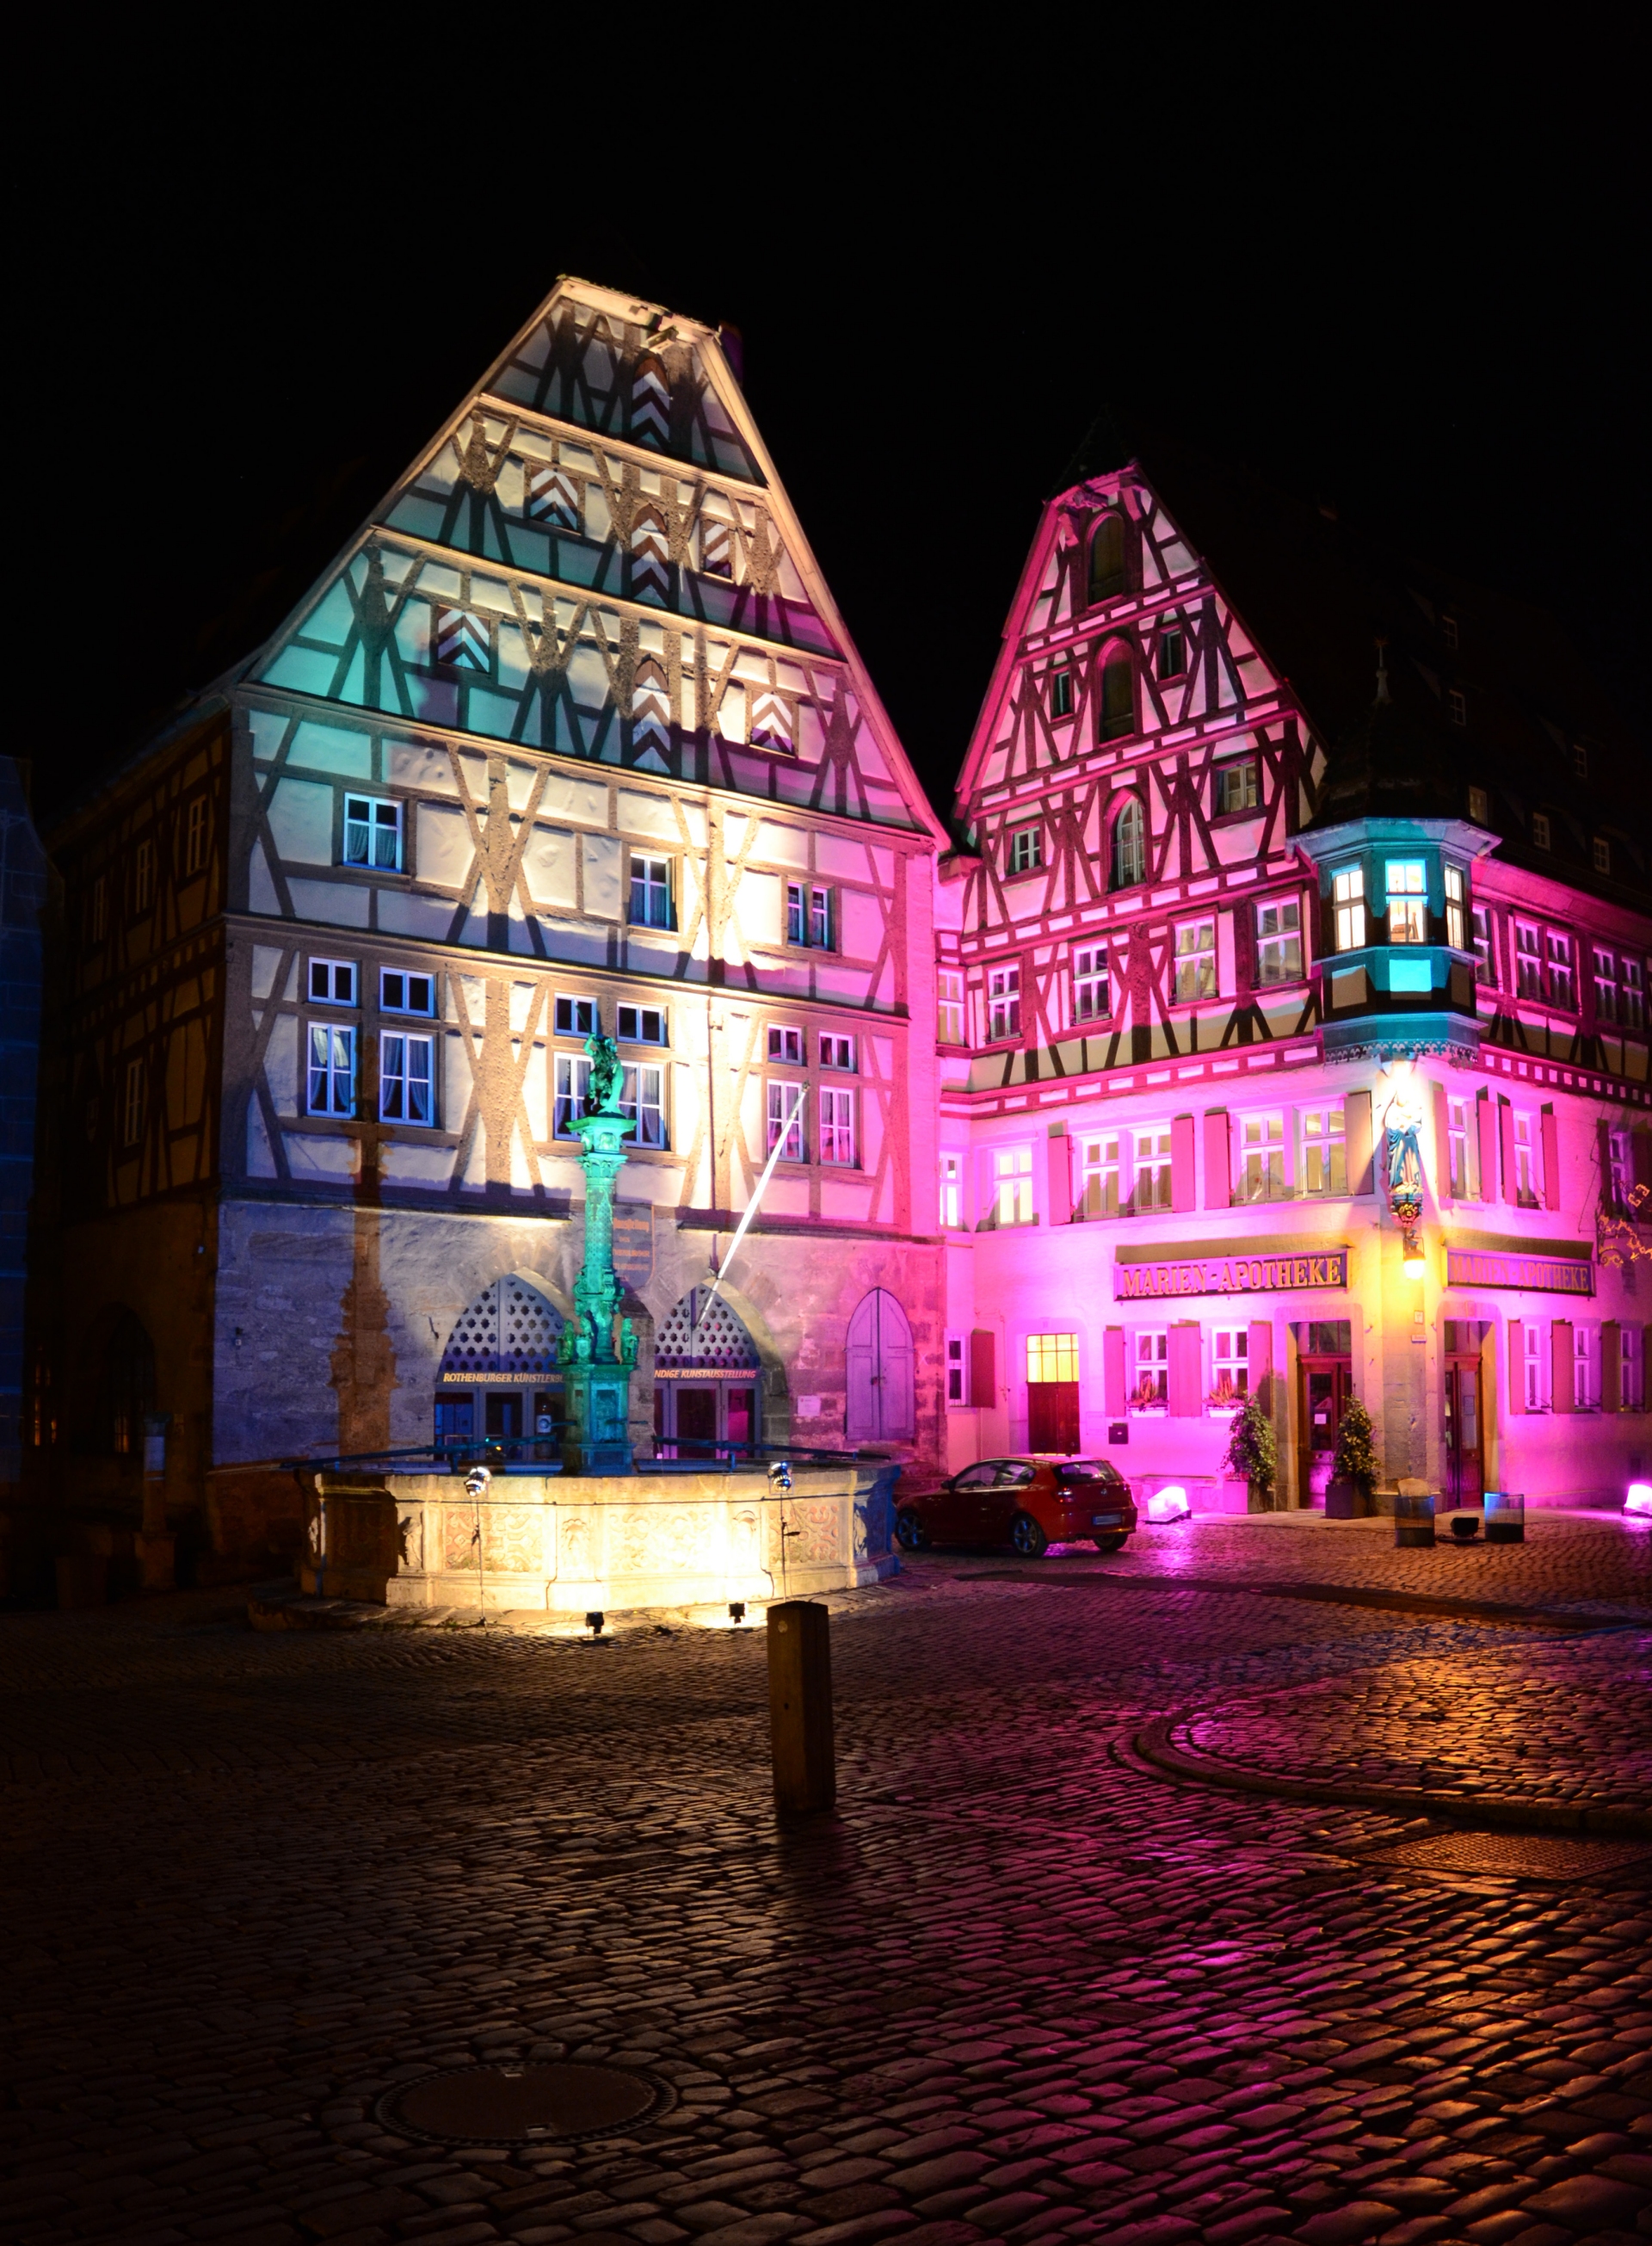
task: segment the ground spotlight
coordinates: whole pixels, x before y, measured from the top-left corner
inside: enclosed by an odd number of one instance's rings
[[[1171,1485],[1155,1491],[1148,1498],[1146,1508],[1147,1517],[1150,1522],[1168,1522],[1189,1517],[1191,1509],[1186,1491],[1180,1486]]]
[[[731,1623],[737,1626],[744,1623],[746,1613],[746,1606],[744,1601],[731,1601],[727,1608]]]
[[[591,1630],[594,1638],[600,1637],[603,1631],[605,1624],[605,1614],[601,1610],[588,1611],[585,1616],[586,1626]]]
[[[1652,1517],[1652,1483],[1636,1481],[1629,1485],[1626,1494],[1624,1509],[1626,1513],[1642,1517]]]

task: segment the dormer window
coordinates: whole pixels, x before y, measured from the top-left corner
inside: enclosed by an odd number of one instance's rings
[[[1442,615],[1439,620],[1442,637],[1446,649],[1454,652],[1458,650],[1459,644],[1459,633],[1458,621],[1454,616],[1448,613]]]
[[[1552,847],[1551,826],[1548,815],[1540,812],[1534,812],[1532,816],[1531,836],[1533,847],[1547,852]]]
[[[1091,537],[1089,559],[1089,600],[1092,604],[1127,590],[1125,527],[1123,516],[1115,511],[1102,515]]]
[[[1447,691],[1446,700],[1448,715],[1452,725],[1458,727],[1465,727],[1467,723],[1466,698],[1463,691],[1456,687]]]
[[[1604,837],[1596,836],[1592,839],[1592,861],[1594,871],[1603,875],[1609,875],[1611,871],[1611,860],[1609,841]]]
[[[1468,815],[1472,823],[1484,827],[1489,825],[1489,801],[1487,793],[1484,788],[1471,786],[1468,791]]]
[[[1574,743],[1571,749],[1571,759],[1572,767],[1575,777],[1585,781],[1588,779],[1588,754],[1586,745],[1581,743]]]

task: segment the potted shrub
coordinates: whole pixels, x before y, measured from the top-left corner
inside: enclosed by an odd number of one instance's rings
[[[1354,1399],[1349,1405],[1338,1426],[1331,1478],[1326,1492],[1327,1518],[1360,1518],[1369,1512],[1371,1487],[1379,1475],[1380,1467],[1372,1445],[1372,1423],[1364,1405]]]
[[[1249,1511],[1259,1512],[1271,1509],[1277,1470],[1277,1453],[1272,1426],[1256,1397],[1248,1399],[1232,1423],[1225,1465],[1247,1485]]]

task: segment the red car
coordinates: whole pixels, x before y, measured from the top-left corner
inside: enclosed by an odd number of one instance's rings
[[[1038,1558],[1051,1542],[1091,1542],[1101,1553],[1118,1551],[1139,1521],[1127,1482],[1107,1460],[1003,1458],[972,1464],[930,1494],[903,1495],[896,1501],[895,1535],[903,1550],[916,1552],[935,1544],[1009,1544],[1023,1557]]]

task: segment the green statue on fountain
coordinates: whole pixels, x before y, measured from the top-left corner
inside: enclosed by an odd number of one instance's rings
[[[615,1474],[634,1471],[629,1430],[629,1387],[638,1345],[630,1320],[619,1313],[623,1290],[614,1270],[612,1255],[612,1203],[615,1181],[628,1156],[623,1140],[636,1126],[621,1111],[623,1072],[615,1041],[605,1036],[593,1036],[585,1042],[591,1065],[585,1112],[571,1126],[584,1143],[581,1160],[586,1179],[584,1265],[573,1287],[577,1316],[564,1327],[557,1353],[564,1380],[566,1420],[562,1441],[563,1472],[571,1474]]]

